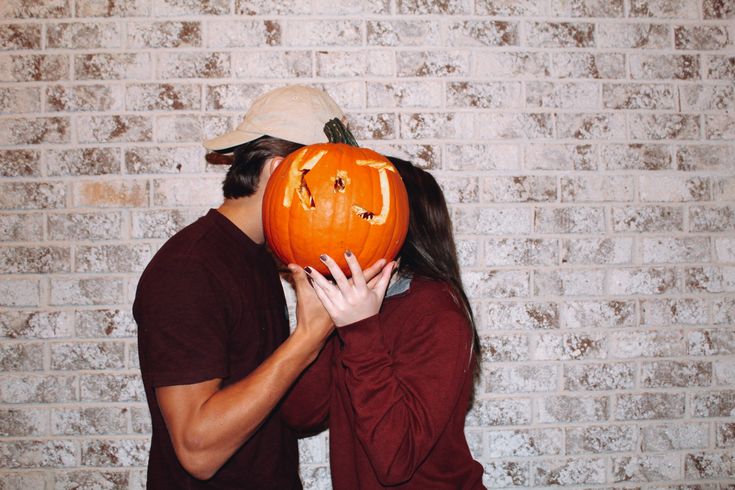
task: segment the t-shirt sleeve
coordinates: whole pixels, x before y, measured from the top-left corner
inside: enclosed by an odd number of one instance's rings
[[[227,349],[227,312],[224,301],[226,295],[212,274],[199,261],[180,259],[158,267],[145,277],[137,292],[134,311],[137,322],[141,356],[141,369],[143,377],[154,387],[176,385],[191,384],[228,376]]]

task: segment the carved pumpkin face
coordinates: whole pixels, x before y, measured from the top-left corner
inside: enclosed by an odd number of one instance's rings
[[[393,259],[398,252],[406,236],[408,224],[408,199],[401,177],[391,163],[383,156],[369,149],[350,146],[344,144],[326,143],[307,146],[289,155],[276,169],[268,181],[263,202],[263,218],[265,235],[274,253],[285,263],[293,263],[314,268],[325,274],[329,271],[319,259],[319,255],[325,253],[331,256],[349,276],[349,270],[342,255],[347,248],[354,253],[364,268],[381,258]]]

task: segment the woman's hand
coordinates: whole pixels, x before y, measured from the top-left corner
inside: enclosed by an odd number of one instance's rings
[[[349,281],[334,260],[325,254],[320,257],[331,273],[337,285],[329,281],[317,271],[308,267],[305,270],[311,279],[314,290],[337,327],[341,327],[364,319],[374,315],[379,311],[393,271],[396,266],[395,262],[384,263],[383,259],[363,272],[357,258],[349,251],[345,251],[345,258],[353,277]]]

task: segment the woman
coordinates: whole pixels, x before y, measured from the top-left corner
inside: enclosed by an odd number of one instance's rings
[[[316,362],[304,373],[284,404],[282,414],[296,430],[313,431],[329,426],[332,482],[335,490],[374,489],[396,486],[419,489],[482,489],[483,467],[472,458],[464,434],[464,420],[471,398],[479,348],[470,305],[462,287],[449,214],[441,189],[430,174],[402,160],[391,158],[402,177],[408,191],[410,214],[408,236],[399,254],[397,274],[390,278],[396,262],[388,263],[379,274],[374,266],[363,273],[354,255],[346,250],[345,255],[353,279],[347,280],[331,257],[321,256],[337,283],[330,283],[314,269],[289,265],[295,276],[307,272],[317,296],[337,327],[337,334],[330,339]],[[296,281],[300,286],[300,297],[305,297],[304,281]]]

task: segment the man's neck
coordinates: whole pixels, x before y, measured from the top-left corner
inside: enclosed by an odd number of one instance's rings
[[[217,210],[234,224],[254,242],[260,244],[264,243],[264,234],[262,222],[262,196],[256,193],[255,195],[251,196],[234,199],[226,199],[223,203]]]

